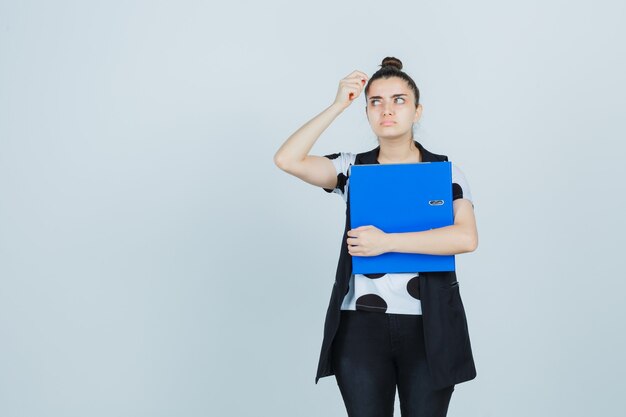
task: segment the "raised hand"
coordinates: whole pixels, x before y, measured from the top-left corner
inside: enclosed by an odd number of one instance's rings
[[[341,80],[340,81],[335,101],[335,103],[341,105],[345,109],[360,95],[367,81],[368,77],[365,73],[356,70]]]

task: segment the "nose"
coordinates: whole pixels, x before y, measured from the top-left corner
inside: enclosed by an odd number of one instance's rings
[[[383,112],[383,116],[392,115],[392,109],[390,105],[388,104],[386,104],[384,109]]]

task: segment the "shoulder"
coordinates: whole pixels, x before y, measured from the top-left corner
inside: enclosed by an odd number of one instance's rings
[[[458,176],[465,177],[464,171],[455,163],[453,162],[451,162],[452,175],[455,176],[455,175]]]
[[[334,189],[330,189],[324,188],[325,191],[329,193],[335,193],[341,195],[347,201],[347,189],[350,167],[355,164],[356,154],[349,152],[338,152],[336,153],[328,154],[323,156],[330,160],[335,168],[337,176],[337,182]]]
[[[343,152],[339,152],[328,154],[323,156],[331,160],[335,160],[337,159],[341,160],[343,159],[350,160],[354,160],[357,154],[350,152],[345,152],[341,151]]]
[[[453,161],[451,164],[452,172],[453,194],[453,199],[464,198],[471,201],[473,204],[473,200],[469,183],[462,169],[456,164]]]
[[[348,175],[349,167],[355,164],[356,154],[349,152],[338,152],[335,153],[324,155],[324,157],[329,158],[335,167],[337,174]]]

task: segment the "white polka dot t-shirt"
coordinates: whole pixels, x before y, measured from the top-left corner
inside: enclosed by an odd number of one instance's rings
[[[397,314],[422,315],[419,288],[419,273],[415,273],[355,274],[351,275],[347,292],[344,297],[341,310],[359,310]],[[337,186],[333,189],[323,189],[327,192],[339,194],[347,204],[349,184],[350,167],[354,164],[357,154],[341,152],[325,155],[334,164],[337,174]],[[452,163],[452,183],[453,200],[460,198],[468,199],[473,204],[470,188],[464,174],[459,167]]]

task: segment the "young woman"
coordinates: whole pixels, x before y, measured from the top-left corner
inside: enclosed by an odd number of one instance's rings
[[[402,63],[397,58],[387,57],[382,61],[381,68],[369,78],[362,71],[355,71],[340,81],[336,97],[333,104],[292,134],[276,153],[274,161],[279,168],[309,183],[341,195],[347,203],[346,223],[335,281],[327,314],[316,382],[322,377],[335,374],[349,417],[381,417],[393,415],[396,386],[399,394],[402,416],[436,417],[445,416],[455,384],[473,379],[476,375],[464,309],[455,272],[429,272],[373,274],[352,274],[351,256],[374,256],[388,252],[452,255],[474,251],[478,243],[472,200],[468,184],[461,170],[452,163],[452,180],[454,225],[420,232],[402,233],[386,233],[372,225],[349,230],[349,169],[351,165],[432,162],[447,161],[447,157],[429,152],[413,136],[413,126],[421,117],[422,109],[416,84],[402,69]],[[379,143],[378,148],[359,154],[343,152],[320,156],[309,155],[312,146],[331,122],[365,91],[366,116]]]

